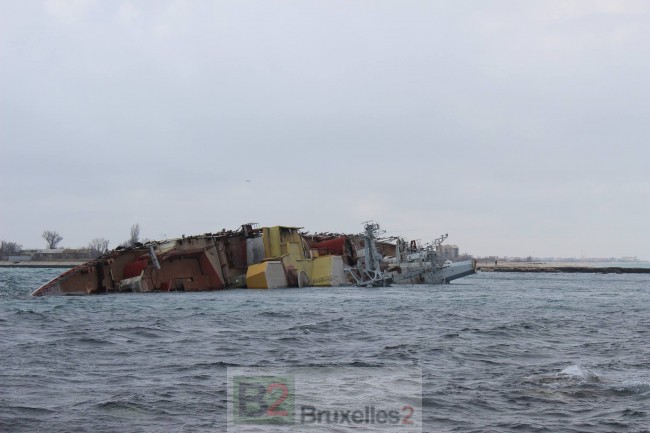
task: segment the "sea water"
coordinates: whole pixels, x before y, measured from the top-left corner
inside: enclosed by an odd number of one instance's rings
[[[399,368],[421,372],[423,432],[537,432],[641,432],[650,429],[650,274],[535,274],[481,273],[442,286],[396,286],[385,288],[312,288],[259,291],[242,289],[200,293],[128,294],[79,297],[29,297],[32,290],[60,273],[58,269],[0,269],[0,431],[5,432],[220,432],[226,429],[227,367],[294,368]]]

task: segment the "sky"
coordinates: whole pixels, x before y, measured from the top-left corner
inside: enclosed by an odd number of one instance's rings
[[[595,257],[635,256],[650,261],[650,2],[618,0],[460,1],[367,0],[105,1],[82,0],[0,1],[0,239],[19,243],[25,248],[44,248],[43,230],[55,230],[63,236],[62,247],[83,247],[96,237],[108,239],[112,248],[129,238],[130,226],[139,223],[142,238],[159,239],[238,228],[242,223],[301,226],[307,231],[362,232],[364,220],[376,220],[388,234],[427,242],[447,232],[447,242],[474,256]]]

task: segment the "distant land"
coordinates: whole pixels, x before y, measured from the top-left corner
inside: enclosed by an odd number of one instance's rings
[[[488,272],[528,272],[565,273],[613,273],[617,274],[630,273],[650,273],[650,262],[641,260],[634,256],[624,257],[589,258],[585,257],[577,258],[567,258],[547,257],[543,258],[533,257],[520,258],[516,257],[489,257],[475,258],[477,271]]]
[[[487,256],[485,257],[473,257],[477,262],[484,261],[492,261],[497,260],[511,262],[550,262],[573,263],[627,263],[644,262],[644,261],[635,256],[617,257],[601,257],[599,258],[583,257],[578,258],[574,257],[536,257],[532,256],[524,257],[498,256]]]

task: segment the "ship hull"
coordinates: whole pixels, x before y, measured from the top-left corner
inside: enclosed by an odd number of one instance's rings
[[[468,260],[447,265],[440,267],[435,267],[429,262],[405,262],[391,268],[389,272],[395,284],[429,284],[431,285],[448,283],[454,280],[476,273],[476,265],[474,260]]]

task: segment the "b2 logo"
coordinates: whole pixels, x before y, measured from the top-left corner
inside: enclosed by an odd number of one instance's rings
[[[233,419],[236,424],[295,424],[294,380],[293,376],[235,376],[232,383],[233,389]]]

